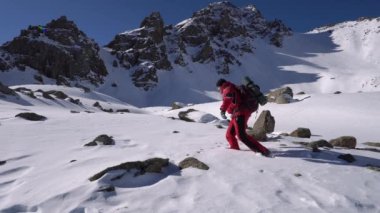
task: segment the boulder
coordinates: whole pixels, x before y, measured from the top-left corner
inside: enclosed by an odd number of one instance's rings
[[[147,172],[154,173],[161,173],[163,168],[169,166],[169,159],[157,158],[153,158],[143,161],[138,161],[126,162],[119,165],[107,168],[104,170],[96,174],[89,178],[90,181],[94,181],[99,179],[107,173],[111,171],[118,170],[125,170],[125,173],[129,172],[132,170],[136,170],[135,176],[143,175]],[[118,178],[116,178],[112,180],[116,180]]]
[[[263,129],[257,129],[253,128],[255,129],[249,130],[248,129],[247,134],[253,136],[256,140],[261,141],[267,141],[268,137],[267,139],[266,131]]]
[[[20,113],[15,116],[15,117],[19,117],[27,120],[34,121],[43,121],[47,119],[47,118],[41,115],[35,113],[31,113],[27,112],[25,113]]]
[[[355,137],[351,136],[343,136],[329,141],[329,143],[333,145],[334,146],[343,147],[351,149],[355,149],[357,141]]]
[[[188,157],[179,163],[179,168],[181,169],[185,169],[190,167],[195,168],[197,168],[203,170],[207,170],[210,168],[206,164],[193,157]]]
[[[282,88],[269,92],[267,96],[268,102],[274,102],[280,104],[285,104],[290,103],[293,99],[293,92],[291,88],[289,87],[284,87],[286,88]]]
[[[112,137],[113,136],[109,136],[104,134],[102,135],[100,135],[97,137],[92,141],[84,145],[85,146],[95,146],[99,144],[106,145],[114,145],[115,143],[115,142]]]
[[[186,104],[178,102],[174,102],[172,105],[171,111],[172,110],[180,109],[186,106],[184,105]]]
[[[269,110],[263,110],[260,115],[256,121],[253,127],[254,130],[258,130],[258,132],[262,132],[269,133],[273,132],[275,127],[275,120],[273,116],[271,114]]]
[[[333,145],[332,144],[327,142],[327,141],[322,139],[322,140],[315,141],[311,142],[306,146],[311,147],[315,147],[313,146],[320,147],[324,147],[333,148]]]
[[[289,135],[293,137],[305,138],[309,138],[311,137],[311,133],[310,129],[306,128],[299,128],[295,130]]]

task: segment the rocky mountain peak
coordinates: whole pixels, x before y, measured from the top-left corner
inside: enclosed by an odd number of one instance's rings
[[[82,79],[86,79],[95,84],[102,82],[102,77],[106,75],[107,73],[104,63],[100,58],[98,53],[100,49],[96,42],[89,38],[81,31],[78,28],[73,21],[68,20],[65,16],[52,21],[44,26],[30,26],[26,29],[21,31],[20,35],[9,42],[0,47],[0,51],[12,59],[7,62],[7,66],[0,66],[9,69],[13,67],[30,67],[38,71],[45,76],[56,79],[58,84],[69,84],[67,80],[73,80],[78,77]]]
[[[175,66],[180,66],[185,67],[190,63],[195,63],[206,64],[213,63],[217,73],[222,74],[226,74],[230,73],[230,66],[241,65],[241,63],[236,56],[240,56],[254,52],[254,39],[261,39],[267,40],[269,44],[281,47],[283,37],[291,35],[291,30],[278,20],[272,21],[268,21],[263,18],[260,12],[252,5],[243,8],[239,8],[227,1],[212,3],[205,8],[193,13],[192,17],[181,22],[174,26],[165,26],[161,16],[158,12],[154,12],[143,20],[139,29],[134,30],[119,34],[107,45],[117,57],[118,61],[114,63],[131,70],[131,75],[134,81],[135,86],[141,87],[145,90],[150,90],[157,84],[159,79],[156,74],[158,70],[170,70]]]

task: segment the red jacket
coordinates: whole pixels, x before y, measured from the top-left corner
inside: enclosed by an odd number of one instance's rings
[[[242,98],[240,92],[236,86],[232,83],[227,81],[228,82],[223,83],[220,89],[223,98],[223,102],[220,108],[220,110],[228,112],[229,114],[233,114],[235,116],[251,114],[251,112],[249,112],[249,110],[242,106]]]

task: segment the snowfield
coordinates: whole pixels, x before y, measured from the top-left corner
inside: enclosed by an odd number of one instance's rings
[[[0,100],[0,132],[1,138],[0,161],[6,161],[0,168],[0,212],[7,212],[196,212],[379,212],[380,172],[368,169],[367,165],[380,166],[380,156],[378,152],[340,148],[324,149],[320,152],[313,152],[293,142],[308,142],[320,139],[329,140],[339,136],[352,135],[358,139],[358,147],[368,147],[361,143],[370,141],[379,142],[377,123],[380,116],[380,93],[308,94],[294,97],[300,100],[289,104],[268,104],[259,110],[270,110],[276,121],[275,132],[269,135],[269,142],[262,143],[273,152],[274,158],[264,157],[249,150],[244,144],[240,144],[241,151],[230,150],[224,137],[227,123],[219,120],[219,102],[200,104],[173,111],[166,107],[153,107],[139,109],[110,97],[94,92],[86,93],[81,90],[59,86],[37,85],[22,85],[33,90],[41,89],[45,91],[53,89],[62,91],[70,97],[82,100],[80,106],[61,100],[48,100],[38,95],[36,99],[23,95],[18,99],[5,98]],[[87,179],[108,167],[131,161],[143,161],[153,157],[169,158],[170,165],[161,174],[149,173],[139,176],[128,175],[117,181],[108,180],[118,172],[111,172],[93,183]],[[209,171],[192,168],[179,170],[175,165],[187,157],[194,157],[210,166]],[[102,145],[90,147],[83,146],[102,133],[114,137],[115,145],[110,146]],[[313,135],[311,139],[303,139],[279,135],[293,130],[298,127],[306,127],[311,129]],[[44,121],[28,121],[14,116],[21,112],[35,112],[48,118]],[[170,117],[178,117],[178,112],[185,111],[191,108],[199,111],[188,115],[199,122],[186,122]],[[93,106],[96,100],[105,108],[129,109],[132,113],[106,113]],[[352,154],[357,160],[351,164],[336,157],[340,154]],[[100,192],[99,188],[112,184],[116,187],[114,192]],[[256,117],[254,113],[249,122],[251,127]],[[216,128],[216,124],[222,125],[224,129]],[[204,117],[213,119],[200,119]]]

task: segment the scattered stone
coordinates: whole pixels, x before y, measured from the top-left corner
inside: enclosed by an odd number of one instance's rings
[[[131,111],[128,109],[119,109],[117,110],[116,111],[116,112],[121,113],[128,113]]]
[[[215,126],[220,129],[224,129],[225,128],[221,125],[219,124]]]
[[[265,171],[262,169],[260,169],[259,172],[262,173]]]
[[[306,146],[310,143],[304,142],[300,142],[294,141],[291,143],[304,146]]]
[[[323,140],[314,141],[309,143],[307,146],[312,147],[314,146],[319,147],[324,147],[333,148],[333,145],[329,143],[325,140],[321,139]]]
[[[354,162],[355,161],[357,160],[350,154],[341,154],[343,155],[339,155],[338,158],[346,161],[350,163]]]
[[[295,130],[289,135],[293,137],[305,138],[309,138],[311,137],[311,133],[310,129],[306,128],[299,128]]]
[[[52,95],[53,95],[59,99],[63,99],[61,100],[68,98],[68,94],[67,96],[64,92],[60,91],[53,90],[46,92],[47,94]]]
[[[179,133],[179,131],[173,131],[174,135],[175,134]]]
[[[351,149],[355,149],[356,145],[356,138],[352,136],[343,136],[329,141],[329,143],[333,145],[334,146],[343,147]]]
[[[78,105],[82,105],[81,101],[79,100],[81,99],[77,99],[69,98],[69,101],[74,104]]]
[[[169,159],[156,158],[152,158],[145,161],[136,161],[123,163],[119,165],[111,167],[108,168],[96,174],[89,178],[90,181],[94,181],[99,179],[104,175],[109,172],[115,170],[124,170],[127,172],[129,172],[134,169],[138,171],[135,174],[136,176],[145,174],[147,172],[157,173],[161,173],[161,172],[163,168],[168,166],[169,164]]]
[[[306,93],[302,91],[298,93],[296,94],[298,95],[305,95]]]
[[[86,144],[83,146],[95,146],[99,144],[106,145],[114,145],[115,143],[115,142],[112,137],[111,137],[107,135],[103,134],[104,135],[100,135],[93,140],[93,141]]]
[[[34,121],[43,121],[47,119],[47,118],[41,115],[34,113],[27,112],[23,113],[20,113],[15,116],[15,117],[19,117],[27,120]]]
[[[301,177],[303,175],[299,173],[295,173],[294,176],[297,177]]]
[[[378,142],[366,142],[362,144],[369,146],[380,147],[380,143]]]
[[[81,113],[78,111],[72,110],[69,112],[74,113]]]
[[[275,120],[273,116],[271,114],[269,110],[263,110],[253,126],[254,133],[255,132],[261,132],[270,133],[274,131],[275,125]]]
[[[114,192],[115,191],[115,187],[111,185],[104,185],[106,186],[102,186],[96,191],[99,192]]]
[[[355,148],[358,150],[370,151],[375,152],[380,152],[380,149],[372,148]]]
[[[185,104],[178,102],[174,102],[172,105],[171,111],[172,110],[180,109],[186,106]]]
[[[371,170],[378,172],[380,172],[380,166],[370,165],[372,164],[367,164],[366,167]]]
[[[51,96],[50,95],[50,94],[46,92],[43,92],[42,95],[44,98],[52,100],[56,100]]]
[[[7,164],[6,163],[6,161],[0,161],[0,166],[3,165]]]
[[[267,96],[268,102],[274,102],[278,104],[286,104],[292,102],[293,98],[293,92],[291,88],[289,87],[284,87],[286,88],[282,88],[269,92],[269,94]]]
[[[112,83],[111,86],[112,87],[117,87],[117,84],[116,83]]]
[[[334,94],[341,94],[343,92],[339,91],[335,91],[337,92],[334,92]]]
[[[71,160],[70,163],[76,162],[78,160]]]
[[[184,169],[191,167],[196,168],[203,170],[207,170],[210,168],[206,164],[193,157],[188,157],[179,163],[179,167],[181,170]]]
[[[191,109],[186,110],[188,111],[183,111],[179,112],[178,116],[180,120],[182,120],[188,122],[195,122],[195,121],[187,117],[190,112],[194,112],[197,110]]]
[[[96,112],[86,110],[85,112],[88,113],[94,113]]]

